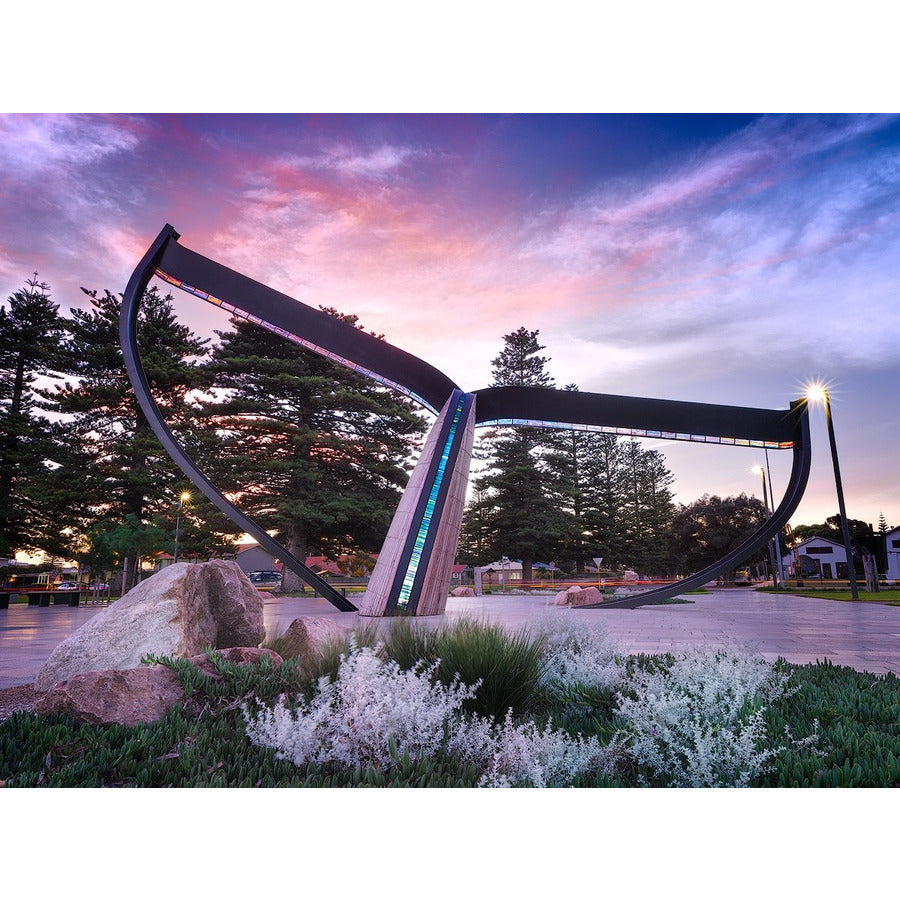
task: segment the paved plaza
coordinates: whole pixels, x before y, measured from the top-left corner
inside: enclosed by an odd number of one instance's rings
[[[799,664],[823,659],[870,673],[900,673],[900,607],[768,594],[737,588],[687,596],[691,602],[626,609],[573,610],[554,606],[552,595],[495,595],[449,599],[446,616],[419,620],[431,626],[463,616],[486,618],[514,630],[546,617],[602,623],[624,652],[658,653],[702,646],[745,649],[772,661],[780,657]],[[38,607],[16,604],[0,612],[0,689],[31,683],[54,647],[104,607]],[[285,630],[296,616],[312,614],[335,616],[351,624],[387,623],[337,611],[321,598],[279,598],[265,595],[265,622],[268,635]]]

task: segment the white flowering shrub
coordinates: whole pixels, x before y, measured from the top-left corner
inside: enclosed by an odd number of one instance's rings
[[[335,681],[321,680],[313,700],[290,709],[282,698],[274,708],[243,709],[248,736],[253,743],[275,749],[276,756],[300,766],[308,764],[354,767],[373,765],[386,770],[395,764],[395,755],[419,759],[444,751],[483,770],[483,786],[531,785],[536,786],[567,785],[575,776],[610,770],[616,749],[603,748],[596,738],[572,738],[548,725],[541,731],[531,722],[515,725],[509,715],[500,727],[492,719],[462,715],[460,706],[478,689],[454,682],[446,687],[432,679],[434,667],[401,671],[396,662],[380,660],[377,649],[352,646],[348,655],[342,658]]]
[[[625,674],[624,659],[602,623],[594,621],[573,619],[578,613],[567,610],[563,612],[536,617],[535,628],[542,638],[546,649],[546,666],[541,678],[541,685],[552,692],[561,694],[574,687],[614,689],[620,684]]]
[[[467,686],[456,677],[448,686],[435,677],[439,661],[405,670],[385,656],[383,646],[367,647],[351,642],[349,653],[342,657],[334,680],[321,679],[313,699],[289,708],[283,697],[274,708],[243,709],[248,735],[254,743],[275,749],[277,756],[301,766],[392,769],[404,755],[416,762],[444,754],[480,771],[482,786],[563,786],[580,777],[615,773],[623,758],[638,766],[645,782],[675,786],[746,786],[764,772],[783,748],[766,733],[765,706],[785,694],[789,675],[751,654],[717,650],[695,650],[681,653],[672,661],[657,657],[640,664],[628,664],[602,624],[556,610],[530,623],[545,655],[539,684],[570,729],[587,732],[579,736],[507,714],[503,720],[464,713],[464,704],[475,696],[482,682]],[[789,733],[780,742],[811,750],[819,735],[798,741]],[[605,746],[593,732],[614,736]]]
[[[633,758],[673,786],[711,787],[720,786],[745,786],[767,769],[768,762],[783,748],[769,746],[763,716],[765,705],[783,694],[789,677],[762,659],[725,651],[696,650],[681,653],[672,665],[637,669],[617,695],[618,714],[624,724],[619,734]]]
[[[618,739],[604,747],[595,736],[574,738],[563,732],[554,730],[549,721],[542,731],[532,720],[516,725],[508,714],[502,726],[492,725],[489,739],[481,748],[476,763],[487,770],[479,782],[482,787],[507,787],[521,785],[536,787],[558,787],[570,785],[575,778],[588,773],[612,774],[622,749]]]
[[[393,741],[398,753],[420,758],[437,752],[444,745],[446,725],[465,700],[474,695],[477,685],[469,687],[456,683],[446,686],[431,680],[435,666],[401,671],[396,662],[379,659],[376,649],[352,645],[349,654],[342,657],[335,681],[320,679],[317,692],[309,703],[300,702],[295,709],[288,708],[282,698],[273,709],[260,708],[253,716],[247,708],[244,713],[249,738],[256,744],[275,748],[277,757],[288,759],[296,765],[334,763],[352,768],[372,765],[388,768],[392,763],[389,740]]]

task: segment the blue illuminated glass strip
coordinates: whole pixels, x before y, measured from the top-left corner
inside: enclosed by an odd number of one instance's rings
[[[282,328],[271,324],[225,301],[204,292],[157,268],[154,273],[168,283],[188,293],[227,311],[232,315],[249,321],[320,355],[404,394],[436,415],[439,411],[423,398],[403,385],[392,381],[377,373],[338,355]]]
[[[432,521],[434,511],[446,468],[454,442],[456,433],[466,401],[466,395],[462,394],[458,401],[450,428],[441,455],[438,467],[410,557],[407,569],[398,597],[397,606],[404,608],[408,605]]]
[[[513,418],[500,418],[477,423],[479,427],[500,427],[515,426],[536,427],[613,434],[628,436],[728,445],[756,447],[770,449],[790,449],[794,446],[793,442],[764,441],[694,434],[678,433],[600,425],[575,424],[544,420]]]

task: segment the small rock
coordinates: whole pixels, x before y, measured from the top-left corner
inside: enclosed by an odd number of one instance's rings
[[[568,592],[569,601],[573,607],[597,604],[603,602],[603,594],[595,587],[592,586]]]
[[[302,616],[293,620],[282,637],[282,654],[287,658],[295,657],[306,658],[320,653],[325,645],[336,640],[345,640],[352,629],[327,616]]]
[[[183,701],[184,695],[176,673],[166,666],[156,665],[123,670],[98,671],[79,674],[52,687],[35,703],[35,712],[44,715],[63,713],[80,722],[95,724],[119,724],[131,727],[160,720],[170,707]]]
[[[252,664],[259,663],[265,656],[270,659],[273,667],[278,667],[284,662],[283,658],[276,652],[267,648],[249,647],[232,647],[215,651],[219,655],[225,660],[242,664]],[[221,678],[214,664],[206,653],[203,653],[190,657],[189,661],[203,671],[212,678],[217,680]]]

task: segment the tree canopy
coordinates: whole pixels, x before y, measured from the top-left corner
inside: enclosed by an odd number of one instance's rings
[[[42,499],[38,486],[58,463],[54,459],[59,448],[55,439],[59,436],[46,421],[35,413],[40,401],[34,387],[39,378],[53,375],[60,367],[59,347],[64,327],[56,304],[50,300],[48,284],[38,281],[36,272],[25,286],[10,296],[5,307],[0,307],[0,556],[10,556],[34,545],[36,504]]]
[[[767,516],[763,502],[757,498],[742,493],[736,496],[722,497],[714,495],[704,495],[693,503],[681,506],[675,511],[670,528],[670,542],[669,549],[684,571],[697,571],[713,563],[735,549],[764,523]]]
[[[489,449],[481,458],[488,463],[486,471],[475,479],[475,487],[481,497],[477,511],[484,521],[481,527],[482,551],[490,555],[514,557],[522,561],[524,580],[531,581],[533,561],[552,552],[562,535],[564,517],[547,488],[550,450],[540,429],[520,427],[496,429],[486,440]],[[520,386],[551,387],[554,382],[545,368],[548,358],[539,354],[544,348],[538,341],[539,332],[520,328],[503,336],[504,345],[500,353],[492,362],[492,386]]]
[[[221,332],[208,367],[211,395],[196,411],[206,437],[206,453],[202,453],[214,481],[234,497],[236,504],[263,527],[274,532],[287,549],[303,560],[310,552],[335,558],[358,551],[378,552],[408,476],[407,463],[423,429],[423,421],[406,397],[244,319],[233,319],[231,331]],[[326,309],[329,314],[358,327],[357,317]]]

